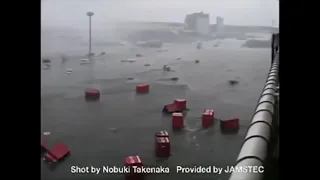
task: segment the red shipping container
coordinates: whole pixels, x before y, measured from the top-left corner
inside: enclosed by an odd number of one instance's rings
[[[155,135],[155,147],[157,143],[157,138],[160,137],[165,137],[169,138],[169,136],[168,132],[163,130],[163,131],[156,132]]]
[[[97,89],[91,88],[87,88],[85,92],[85,96],[86,100],[96,100],[100,98],[100,91]]]
[[[173,113],[172,116],[172,127],[175,128],[183,128],[184,126],[184,118],[182,113]]]
[[[137,84],[136,87],[136,92],[139,93],[148,93],[149,91],[150,85],[146,83],[142,83],[144,84]]]
[[[51,162],[56,162],[61,159],[68,155],[70,153],[70,149],[63,143],[57,143],[55,144],[51,147],[52,148],[47,149],[47,151],[45,155],[45,160],[47,160]]]
[[[142,167],[143,167],[143,164],[139,156],[137,155],[135,156],[129,156],[125,158],[124,162],[124,166],[129,167],[131,169],[129,174],[126,174],[125,177],[127,180],[142,180],[144,178],[143,173],[134,173],[133,168],[133,166]]]
[[[221,130],[226,131],[237,131],[239,128],[239,118],[232,118],[234,119],[221,120],[221,127],[220,125],[221,129]]]
[[[187,101],[184,99],[175,99],[174,101],[174,105],[175,103],[177,107],[177,110],[182,111],[186,110]]]
[[[158,137],[156,138],[155,149],[155,153],[156,157],[169,157],[170,155],[171,148],[170,145],[170,141],[168,137]]]
[[[143,165],[143,164],[139,156],[137,155],[135,156],[129,156],[125,158],[124,165],[128,167],[129,166],[135,166],[142,167]]]
[[[155,132],[155,137],[168,137],[169,139],[169,135],[167,131],[163,130],[164,131],[160,131],[156,133]]]
[[[214,111],[211,109],[205,109],[203,113],[202,114],[202,124],[203,128],[207,128],[208,127],[214,123]]]

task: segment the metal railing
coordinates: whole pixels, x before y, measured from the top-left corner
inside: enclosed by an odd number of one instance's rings
[[[249,128],[237,159],[235,168],[242,168],[246,166],[263,166],[266,160],[267,155],[268,151],[268,146],[270,142],[271,138],[271,130],[274,112],[276,99],[276,95],[278,83],[279,61],[279,51],[276,50],[272,55],[273,61],[270,71],[257,106],[254,114]],[[261,180],[263,176],[263,173],[241,172],[233,172],[228,180]]]

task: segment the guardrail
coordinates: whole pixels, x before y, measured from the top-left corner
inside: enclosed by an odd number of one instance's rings
[[[279,43],[280,39],[280,34],[278,33],[276,34],[272,34],[271,42],[272,40],[271,47],[271,62],[272,64],[274,60],[274,56],[279,49],[280,41]]]
[[[268,151],[268,146],[270,142],[271,136],[271,130],[276,99],[276,95],[278,83],[279,61],[279,57],[278,45],[274,46],[274,37],[273,40],[273,48],[278,46],[278,48],[273,49],[274,54],[272,54],[273,62],[267,79],[259,100],[249,128],[237,159],[235,168],[242,168],[246,166],[263,166],[266,160],[267,155]],[[233,172],[228,180],[262,180],[263,174],[261,173],[239,172]]]

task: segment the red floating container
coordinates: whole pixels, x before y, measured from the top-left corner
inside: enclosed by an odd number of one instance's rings
[[[202,124],[203,128],[207,128],[208,127],[214,123],[214,111],[211,109],[205,109],[203,113],[202,114]]]
[[[132,167],[134,166],[139,167],[143,167],[143,164],[139,156],[137,155],[135,156],[129,156],[125,158],[124,162],[124,166],[129,167],[130,169],[130,173],[125,175],[126,179],[129,180],[139,180],[137,179],[142,180],[143,178],[143,173],[135,173]]]
[[[156,133],[155,132],[155,137],[168,137],[169,139],[169,135],[167,131],[163,130],[164,131],[160,131]]]
[[[184,126],[184,118],[182,113],[172,113],[172,127],[175,128],[183,128]]]
[[[160,137],[165,137],[169,138],[169,136],[168,132],[163,130],[163,131],[156,132],[155,135],[155,146],[157,146],[157,138]]]
[[[170,141],[168,137],[158,137],[156,138],[155,149],[155,153],[156,157],[169,157],[170,155]]]
[[[165,105],[162,111],[168,113],[178,112],[178,110],[176,104],[168,104],[166,105]]]
[[[174,100],[174,104],[176,104],[177,108],[177,110],[182,111],[186,110],[186,106],[187,102],[185,99],[176,99]]]
[[[86,100],[98,100],[100,97],[100,91],[97,89],[91,88],[87,88],[85,92],[85,96]]]
[[[237,131],[239,128],[239,118],[232,118],[234,119],[221,120],[220,125],[222,131]]]
[[[45,156],[45,160],[52,161],[50,162],[55,162],[62,159],[63,158],[69,154],[70,152],[69,148],[63,143],[57,143],[52,146],[54,147],[49,148],[46,153]]]
[[[148,93],[149,91],[150,85],[146,83],[142,83],[144,84],[137,84],[136,87],[136,92],[139,93]]]

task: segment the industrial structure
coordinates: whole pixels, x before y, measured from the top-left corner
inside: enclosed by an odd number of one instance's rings
[[[205,14],[202,12],[198,13],[188,14],[185,18],[185,23],[188,29],[195,31],[200,34],[203,35],[209,35],[210,25],[210,19],[209,14]]]
[[[218,16],[216,19],[216,32],[218,33],[222,33],[224,28],[224,19],[222,17]]]
[[[92,44],[91,31],[91,21],[92,23],[91,18],[94,14],[93,12],[87,12],[86,14],[89,18],[89,50],[88,55],[90,58],[93,54],[92,53],[92,45],[91,42]]]

